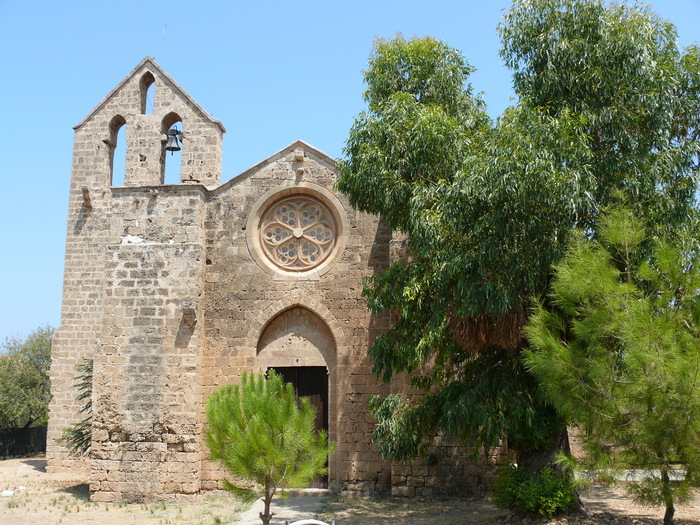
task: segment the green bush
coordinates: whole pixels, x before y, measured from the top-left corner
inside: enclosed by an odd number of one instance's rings
[[[497,507],[532,512],[540,515],[549,516],[571,509],[575,501],[575,492],[571,480],[566,476],[549,467],[545,467],[533,476],[528,473],[526,469],[510,465],[502,471],[494,486],[494,502]]]

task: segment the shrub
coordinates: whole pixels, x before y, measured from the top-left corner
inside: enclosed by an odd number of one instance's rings
[[[498,507],[535,513],[540,515],[549,516],[566,511],[572,508],[575,502],[575,492],[570,478],[550,467],[545,467],[532,476],[525,468],[509,465],[500,475],[494,486],[494,502]]]

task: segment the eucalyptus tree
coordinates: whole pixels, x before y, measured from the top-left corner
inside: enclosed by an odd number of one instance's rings
[[[392,228],[406,235],[410,256],[367,281],[364,293],[371,311],[396,313],[397,321],[369,348],[376,374],[388,382],[396,373],[408,373],[422,396],[374,398],[371,405],[378,420],[375,436],[385,457],[408,459],[426,451],[426,437],[438,430],[488,449],[506,441],[519,453],[521,463],[533,472],[552,460],[553,451],[566,446],[565,420],[542,396],[535,378],[522,366],[523,334],[531,298],[547,293],[553,264],[563,257],[573,226],[597,236],[599,211],[625,191],[634,210],[658,233],[687,228],[693,219],[698,153],[700,54],[697,48],[677,49],[675,28],[645,8],[590,0],[516,0],[499,27],[504,63],[512,69],[517,102],[493,122],[468,82],[472,69],[458,51],[432,38],[379,40],[376,44],[365,74],[367,109],[356,118],[346,143],[338,186],[357,209],[382,215]]]

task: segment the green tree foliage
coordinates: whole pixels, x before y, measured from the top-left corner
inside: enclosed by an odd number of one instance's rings
[[[67,428],[63,429],[62,436],[59,441],[64,444],[69,450],[71,454],[77,456],[90,454],[92,438],[92,397],[93,375],[93,359],[89,358],[84,358],[81,363],[75,365],[77,371],[80,375],[76,376],[74,386],[78,389],[79,393],[76,400],[84,403],[79,412],[87,416],[80,421],[72,424]]]
[[[700,51],[694,46],[682,51],[677,48],[677,34],[673,24],[661,19],[645,6],[602,2],[598,0],[537,0],[533,10],[528,1],[516,1],[500,27],[503,44],[501,55],[512,70],[515,90],[525,105],[555,118],[566,112],[579,118],[588,143],[588,170],[592,176],[586,188],[598,204],[607,202],[617,189],[632,197],[630,203],[641,216],[651,219],[657,228],[665,224],[673,227],[685,220],[695,189],[693,171],[697,166],[699,128],[698,89]]]
[[[267,379],[263,374],[244,374],[240,384],[224,386],[211,395],[207,404],[207,417],[209,425],[206,431],[206,442],[210,449],[212,459],[221,462],[231,475],[240,480],[257,484],[260,490],[243,488],[225,480],[225,487],[237,494],[252,498],[262,495],[265,505],[260,517],[264,525],[268,525],[274,513],[270,513],[270,503],[275,493],[288,487],[307,487],[314,477],[327,471],[326,462],[334,447],[328,444],[326,431],[314,431],[315,408],[306,398],[296,399],[293,385],[284,383],[281,377],[269,370]]]
[[[54,329],[47,325],[36,329],[25,338],[9,338],[4,342],[0,356],[0,428],[26,428],[36,425],[46,424],[48,417],[48,405],[51,398],[49,376],[49,369],[51,361],[51,345]]]
[[[588,465],[610,471],[616,469],[639,469],[644,480],[629,483],[630,493],[643,503],[666,506],[665,525],[673,523],[674,503],[690,498],[690,487],[700,481],[700,255],[697,242],[683,244],[649,239],[644,227],[628,209],[616,208],[602,220],[598,240],[592,240],[582,232],[576,235],[564,259],[557,265],[547,304],[539,303],[525,330],[533,348],[526,352],[526,363],[537,377],[547,397],[562,415],[580,426]]]
[[[533,475],[524,468],[509,464],[503,471],[494,485],[494,504],[500,508],[511,509],[522,509],[531,513],[549,516],[571,509],[577,500],[570,479],[552,467],[544,467],[537,474]]]
[[[420,453],[430,432],[443,431],[491,448],[506,440],[520,453],[520,463],[537,468],[551,460],[553,448],[565,445],[564,421],[540,395],[535,378],[522,366],[523,330],[531,298],[547,293],[553,264],[563,257],[573,227],[582,227],[595,238],[600,210],[626,191],[631,207],[657,233],[689,229],[693,223],[698,153],[700,54],[697,48],[677,50],[674,28],[643,7],[608,4],[595,0],[516,0],[499,28],[504,62],[512,69],[518,102],[493,123],[467,81],[471,69],[459,52],[432,38],[378,40],[365,73],[367,110],[356,118],[347,141],[338,186],[360,210],[380,214],[393,229],[405,232],[412,257],[367,280],[364,293],[371,311],[398,314],[392,329],[378,337],[370,349],[376,374],[388,382],[395,373],[407,373],[425,394],[416,400],[395,396],[373,400],[373,411],[379,422],[375,435],[385,455],[402,460]]]

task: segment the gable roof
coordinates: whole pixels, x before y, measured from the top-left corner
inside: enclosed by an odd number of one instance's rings
[[[235,176],[211,192],[214,193],[223,193],[229,188],[237,184],[256,173],[266,166],[274,162],[297,149],[301,149],[315,156],[318,160],[327,164],[331,168],[337,170],[337,162],[331,156],[301,140],[296,141],[275,153],[239,174]]]
[[[189,102],[197,111],[201,116],[218,126],[222,132],[226,131],[222,123],[210,115],[174,80],[158,65],[152,57],[146,56],[124,79],[101,100],[73,129],[77,130],[91,118],[95,114],[104,107],[107,103],[126,83],[130,81],[142,71],[147,69],[157,74],[158,77],[163,78],[178,95]]]

